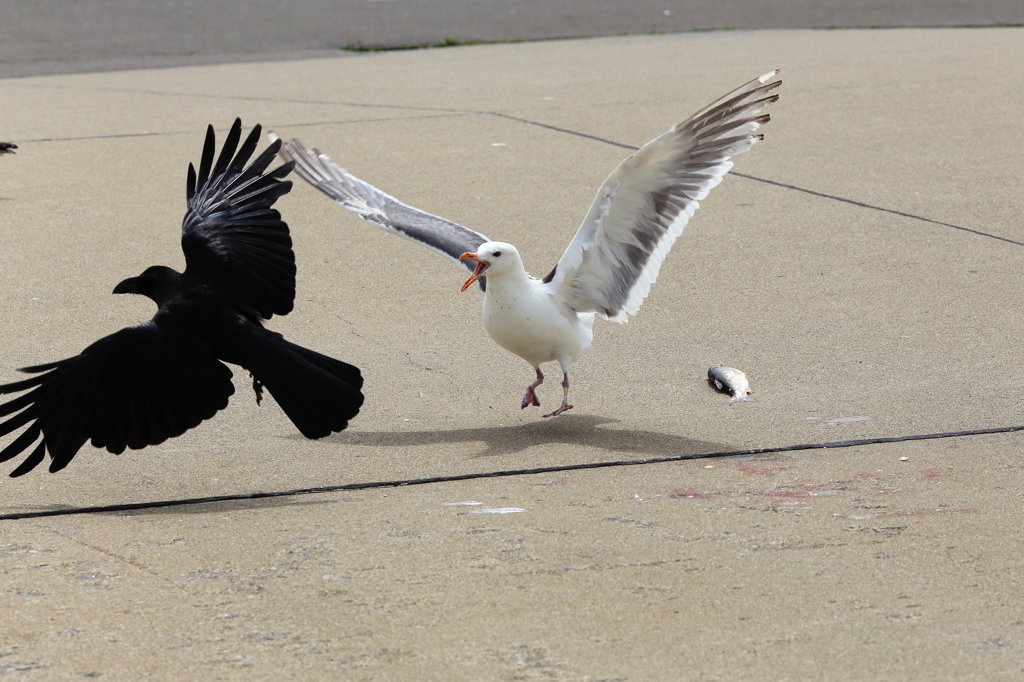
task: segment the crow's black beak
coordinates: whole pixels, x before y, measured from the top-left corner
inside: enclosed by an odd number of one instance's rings
[[[121,281],[114,289],[112,294],[140,293],[142,277],[132,277]]]

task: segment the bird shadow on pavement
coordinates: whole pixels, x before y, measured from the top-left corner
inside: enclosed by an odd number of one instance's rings
[[[727,449],[722,444],[652,431],[612,428],[600,428],[606,424],[618,423],[616,419],[594,415],[568,415],[554,419],[516,425],[463,429],[387,432],[346,431],[324,440],[358,446],[383,447],[401,447],[439,445],[470,442],[483,442],[487,447],[475,457],[496,457],[518,453],[533,447],[545,445],[569,445],[606,451],[637,454],[646,457],[661,457],[718,452]]]
[[[297,501],[294,496],[289,496],[236,500],[224,500],[211,502],[200,496],[195,498],[192,503],[167,505],[157,501],[153,501],[153,506],[126,510],[96,510],[89,515],[94,516],[108,516],[121,517],[151,515],[179,515],[229,513],[240,511],[282,507],[294,508],[313,505],[336,504],[340,499],[321,497]],[[77,505],[56,504],[58,505],[25,505],[16,509],[2,509],[1,513],[47,512],[79,509]]]
[[[121,516],[148,515],[182,515],[224,513],[231,513],[241,511],[284,507],[291,508],[338,503],[338,498],[318,497],[314,499],[306,499],[298,500],[293,496],[281,496],[283,497],[261,498],[245,500],[227,500],[216,502],[206,502],[198,501],[194,504],[155,507],[120,511],[100,512],[100,515]]]

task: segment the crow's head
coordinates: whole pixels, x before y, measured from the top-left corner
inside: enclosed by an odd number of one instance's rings
[[[180,284],[181,273],[164,266],[150,266],[141,275],[123,280],[114,288],[113,293],[118,294],[130,293],[144,295],[155,301],[158,305],[162,304],[178,291]]]

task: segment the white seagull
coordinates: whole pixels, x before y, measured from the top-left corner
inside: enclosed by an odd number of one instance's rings
[[[545,380],[539,365],[556,360],[563,371],[563,400],[561,406],[544,417],[556,416],[568,410],[569,367],[592,344],[594,316],[625,324],[638,311],[672,245],[707,194],[732,167],[731,156],[744,152],[764,137],[756,131],[771,118],[760,112],[779,98],[771,92],[781,85],[776,69],[726,95],[648,143],[618,165],[599,190],[579,230],[552,271],[540,281],[527,273],[517,248],[507,243],[491,241],[484,235],[405,204],[348,173],[315,148],[307,149],[295,138],[279,151],[286,161],[294,160],[297,174],[367,222],[423,245],[473,269],[462,290],[476,282],[483,297],[483,323],[490,336],[502,347],[526,360],[536,370],[536,381],[527,388],[520,407],[539,406],[536,390]]]

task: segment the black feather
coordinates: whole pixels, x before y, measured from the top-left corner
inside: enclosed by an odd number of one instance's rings
[[[43,461],[45,453],[45,442],[40,442],[36,448],[22,464],[9,474],[10,477],[15,478],[25,474],[32,470]],[[52,466],[50,471],[53,471]]]

